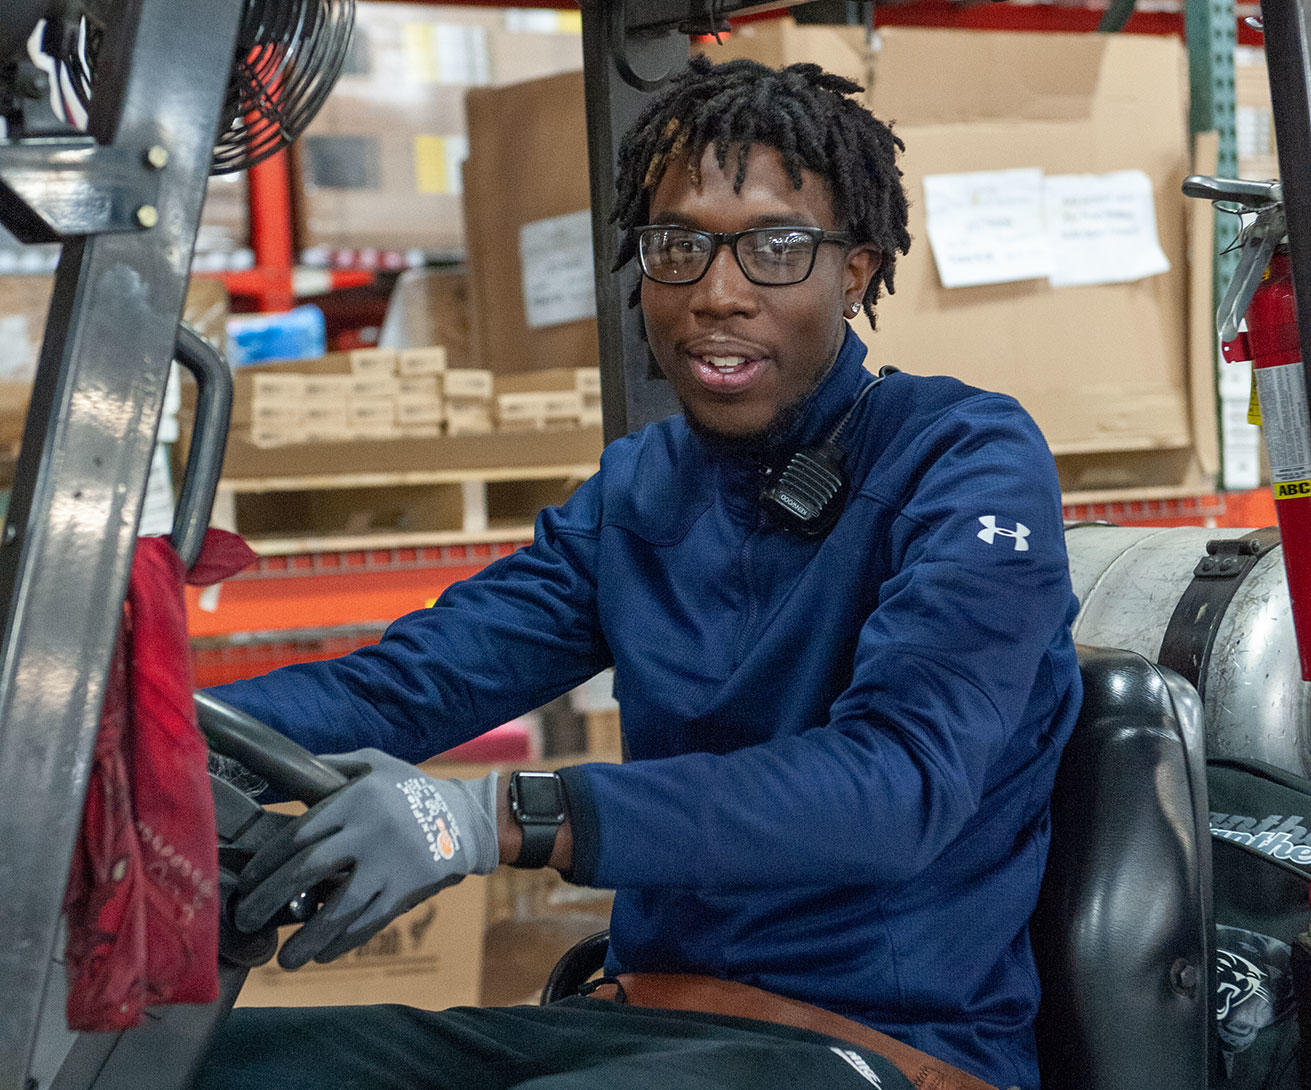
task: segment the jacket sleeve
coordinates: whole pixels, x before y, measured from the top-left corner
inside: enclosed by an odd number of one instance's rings
[[[611,665],[611,656],[597,622],[594,568],[599,522],[599,488],[595,477],[584,483],[562,507],[545,509],[538,518],[532,543],[447,589],[431,608],[410,613],[391,624],[378,643],[337,659],[289,666],[259,677],[213,688],[209,692],[278,730],[315,753],[334,753],[370,746],[419,762],[543,704]]]
[[[1068,729],[1070,692],[1051,683],[1049,649],[1070,649],[1069,626],[1074,615],[1055,466],[1037,427],[1011,399],[991,394],[945,416],[906,457],[914,462],[909,495],[863,495],[896,511],[889,543],[895,568],[860,632],[849,685],[832,704],[828,723],[725,755],[694,753],[619,766],[583,765],[564,772],[575,829],[574,881],[614,888],[659,886],[703,889],[826,884],[858,872],[893,886],[920,872],[966,829],[987,790],[1018,774],[1054,742],[1046,731]],[[1015,738],[1023,723],[1033,737]]]

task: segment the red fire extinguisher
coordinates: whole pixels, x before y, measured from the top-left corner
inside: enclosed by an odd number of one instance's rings
[[[1311,423],[1299,339],[1296,305],[1287,244],[1277,244],[1245,310],[1247,332],[1224,342],[1221,349],[1227,360],[1251,359],[1256,401],[1248,418],[1261,425],[1270,464],[1275,504],[1303,680],[1311,680]]]

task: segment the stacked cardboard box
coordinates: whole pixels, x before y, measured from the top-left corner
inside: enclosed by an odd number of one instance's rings
[[[445,400],[444,419],[446,435],[478,435],[493,431],[493,375],[487,370],[470,368],[445,372],[444,381],[444,396]]]
[[[262,449],[309,443],[434,437],[443,434],[481,434],[491,430],[491,373],[473,368],[447,369],[445,348],[435,347],[400,350],[366,349],[330,354],[321,358],[240,368],[236,373],[232,435]]]
[[[486,369],[449,367],[442,347],[397,350],[370,349],[240,368],[235,372],[234,405],[214,514],[215,523],[245,535],[255,549],[269,554],[526,539],[541,507],[564,502],[579,482],[594,472],[603,443],[600,426],[500,435],[495,429],[493,376]],[[183,438],[177,459],[189,448],[194,384],[184,384]]]
[[[502,431],[539,430],[557,428],[601,426],[600,377],[599,368],[556,368],[547,370],[497,375],[494,382],[497,430]]]
[[[1190,313],[1213,310],[1204,278],[1190,277],[1187,203],[1179,184],[1193,169],[1189,151],[1186,56],[1179,41],[1156,37],[888,29],[870,47],[863,31],[799,27],[777,18],[750,25],[704,51],[716,60],[748,55],[772,64],[816,61],[870,84],[866,99],[877,116],[892,119],[907,148],[900,161],[910,201],[912,252],[898,263],[895,294],[880,300],[877,334],[861,318],[856,331],[871,345],[870,366],[891,363],[911,372],[952,374],[969,383],[1015,395],[1037,419],[1058,459],[1068,502],[1200,494],[1213,488],[1218,459],[1212,338],[1200,325],[1190,332]],[[497,373],[597,363],[595,319],[583,311],[591,254],[588,179],[573,166],[586,152],[582,77],[566,74],[527,85],[470,92],[466,200],[475,342],[482,364]],[[1045,175],[1105,176],[1132,171],[1147,175],[1166,272],[1134,281],[1057,287],[1043,279],[960,288],[943,287],[927,243],[924,177],[1035,167]],[[560,275],[563,256],[575,253],[572,277]],[[552,244],[538,252],[533,241],[541,236]]]
[[[562,368],[495,376],[488,370],[470,367],[448,368],[444,346],[398,350],[360,349],[312,359],[253,365],[236,370],[231,435],[262,449],[307,443],[471,435],[563,428],[599,428],[601,424],[600,377],[598,368]]]
[[[302,250],[360,249],[419,250],[449,258],[465,252],[461,196],[461,165],[467,149],[464,96],[468,88],[533,78],[581,66],[580,20],[577,12],[526,12],[406,3],[361,2],[357,5],[356,26],[350,61],[322,110],[293,149],[293,168],[297,186],[298,244]]]

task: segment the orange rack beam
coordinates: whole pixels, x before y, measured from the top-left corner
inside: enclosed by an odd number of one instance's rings
[[[192,638],[210,638],[242,633],[293,631],[382,625],[402,615],[430,604],[448,585],[470,576],[494,560],[519,548],[522,542],[383,549],[261,557],[256,564],[214,588],[187,588],[189,628]]]

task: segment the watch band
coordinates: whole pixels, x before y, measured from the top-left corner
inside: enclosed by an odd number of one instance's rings
[[[534,869],[544,867],[550,859],[556,841],[559,825],[531,822],[526,823],[521,821],[522,839],[521,847],[518,857],[512,865],[517,868]]]
[[[526,869],[543,867],[548,863],[554,848],[559,828],[564,820],[564,797],[562,783],[554,773],[516,771],[510,776],[509,796],[512,814],[521,829],[522,840],[519,856],[511,866]]]

